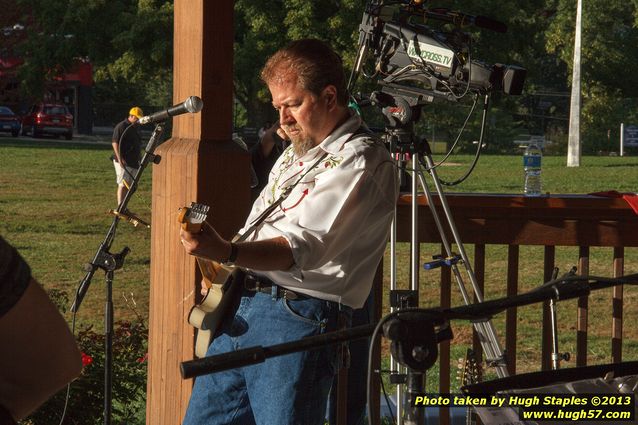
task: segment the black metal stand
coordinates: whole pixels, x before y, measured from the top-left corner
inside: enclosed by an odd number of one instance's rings
[[[147,145],[138,170],[126,195],[117,209],[111,225],[103,241],[100,245],[92,261],[85,265],[86,275],[80,283],[71,310],[73,314],[77,312],[88,290],[95,273],[99,267],[105,271],[106,296],[104,325],[105,329],[104,400],[104,425],[111,425],[112,397],[112,354],[114,321],[112,291],[112,286],[114,278],[114,271],[122,268],[126,256],[131,250],[126,246],[120,253],[114,254],[109,252],[115,237],[117,227],[121,218],[127,218],[126,208],[129,201],[135,192],[142,174],[149,162],[158,163],[160,158],[153,153],[160,141],[164,131],[163,122],[156,125]]]
[[[383,318],[377,323],[353,328],[267,347],[258,346],[222,354],[184,362],[181,365],[182,378],[186,379],[263,362],[268,358],[321,347],[372,335],[370,347],[383,328],[383,335],[392,341],[391,349],[400,362],[409,368],[412,374],[408,381],[408,400],[423,392],[423,374],[435,363],[438,356],[438,342],[454,338],[449,324],[451,320],[485,321],[509,308],[523,306],[553,299],[557,301],[577,298],[589,294],[591,290],[603,289],[622,284],[638,284],[638,273],[618,278],[610,278],[570,275],[547,282],[540,287],[527,293],[447,309],[435,308],[426,309],[410,308],[391,313]],[[406,410],[407,423],[420,425],[424,422],[422,409],[415,407]],[[371,404],[370,383],[372,370],[368,372],[368,417],[372,417],[370,409]],[[503,379],[508,382],[516,377]],[[373,352],[372,347],[369,352],[369,359]]]
[[[392,318],[383,320],[383,335],[391,341],[391,352],[401,365],[407,366],[408,370],[406,384],[404,424],[409,425],[422,425],[424,420],[424,410],[415,405],[414,400],[425,392],[425,372],[434,365],[438,356],[438,345],[440,341],[451,339],[452,335],[447,320],[434,309],[432,315],[406,312],[403,310],[396,313]]]
[[[182,362],[180,368],[182,377],[186,379],[230,369],[241,367],[263,362],[268,358],[323,347],[327,345],[340,343],[370,336],[376,325],[371,324],[305,338],[301,340],[284,343],[266,347],[258,346],[194,360]]]

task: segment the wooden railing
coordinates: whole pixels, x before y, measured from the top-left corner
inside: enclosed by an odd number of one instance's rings
[[[463,245],[474,247],[472,266],[480,288],[485,284],[486,245],[507,245],[507,257],[506,290],[508,297],[519,293],[519,254],[521,246],[530,245],[544,246],[543,274],[545,282],[550,279],[555,265],[556,247],[579,247],[577,260],[578,274],[589,274],[589,247],[609,247],[613,254],[613,276],[623,276],[625,247],[638,247],[638,217],[623,199],[578,195],[555,195],[530,198],[517,195],[483,194],[449,194],[446,198]],[[623,286],[615,286],[610,311],[612,318],[611,356],[614,363],[622,362]],[[576,366],[585,366],[587,361],[588,297],[579,298],[574,318],[576,330]],[[505,323],[505,349],[510,376],[516,374],[517,334],[517,312],[514,307],[506,312]],[[427,243],[441,243],[440,238],[425,198],[418,198],[418,227],[419,241]],[[399,199],[397,214],[397,240],[409,242],[411,227],[411,196],[405,195]],[[439,389],[442,394],[450,391],[450,341],[440,343],[439,363],[440,367]],[[542,358],[541,369],[548,370],[551,366],[551,331],[548,305],[543,305]],[[441,274],[441,307],[449,307],[451,298],[451,272],[443,270]],[[441,216],[445,217],[440,206],[440,199],[435,195],[433,200]],[[441,417],[441,423],[447,423],[447,418]],[[452,236],[448,233],[449,240],[453,242]],[[475,338],[475,347],[480,348]]]

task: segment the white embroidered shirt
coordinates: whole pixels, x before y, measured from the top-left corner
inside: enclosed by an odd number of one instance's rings
[[[398,195],[398,187],[395,167],[387,148],[379,141],[362,131],[367,129],[359,116],[355,114],[318,145],[299,158],[295,157],[291,145],[284,151],[271,170],[268,183],[256,201],[243,229],[239,233],[243,233],[260,213],[278,199],[284,189],[293,184],[326,152],[326,157],[299,182],[288,197],[257,229],[247,240],[262,240],[283,236],[290,244],[295,264],[291,269],[284,271],[253,271],[269,278],[282,287],[318,298],[342,303],[354,308],[362,307],[371,289],[374,274],[385,249]]]

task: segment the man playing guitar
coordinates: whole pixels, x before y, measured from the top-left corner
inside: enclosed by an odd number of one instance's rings
[[[241,267],[247,273],[241,284],[241,297],[208,348],[207,356],[249,347],[277,344],[337,330],[339,318],[362,306],[370,291],[374,274],[385,248],[398,194],[395,168],[387,149],[372,136],[360,117],[348,108],[348,93],[341,59],[330,47],[318,40],[297,40],[273,55],[266,64],[261,74],[271,93],[273,106],[279,111],[280,125],[291,143],[274,165],[267,184],[255,202],[244,228],[238,233],[242,235],[271,204],[281,203],[240,242],[234,243],[221,238],[210,226],[197,233],[181,229],[182,244],[189,254]],[[271,358],[260,364],[203,376],[196,379],[184,424],[250,423],[271,424],[323,424],[327,397],[336,370],[337,346],[327,346],[320,349]]]

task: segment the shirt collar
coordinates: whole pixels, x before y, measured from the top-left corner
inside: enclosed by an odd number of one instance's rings
[[[360,116],[351,109],[349,109],[350,116],[343,124],[338,127],[325,139],[318,145],[319,148],[330,154],[336,154],[342,150],[345,143],[350,139],[351,135],[359,129],[364,123]]]
[[[345,143],[351,138],[352,134],[358,130],[362,126],[367,127],[360,116],[356,112],[349,108],[348,110],[350,117],[338,127],[318,145],[312,148],[300,159],[316,158],[324,152],[333,155],[337,155],[342,150]],[[292,145],[287,148],[292,150]]]

